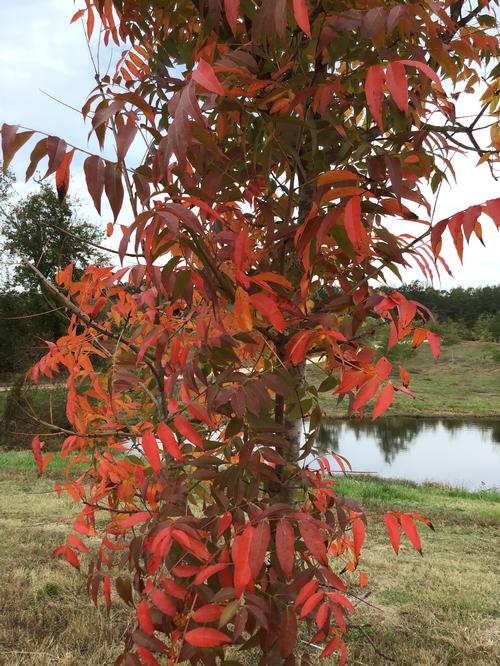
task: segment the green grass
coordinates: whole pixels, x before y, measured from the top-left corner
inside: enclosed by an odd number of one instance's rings
[[[359,477],[353,478],[335,477],[338,492],[362,501],[368,520],[367,538],[359,567],[369,576],[369,588],[357,588],[357,575],[351,574],[356,614],[351,618],[349,636],[350,664],[369,666],[387,663],[379,653],[387,655],[399,666],[490,666],[500,662],[500,610],[497,597],[500,581],[498,546],[500,542],[500,493],[493,491],[470,492],[431,484],[421,486],[411,483]],[[67,497],[58,497],[52,492],[54,480],[61,478],[62,462],[49,462],[48,477],[37,478],[29,452],[0,453],[0,612],[0,663],[9,666],[76,666],[82,664],[101,666],[110,665],[121,650],[123,636],[130,621],[130,611],[117,599],[109,619],[102,607],[94,608],[86,595],[84,574],[51,557],[51,551],[63,541],[76,507]],[[382,518],[385,510],[419,511],[435,524],[435,533],[421,525],[424,558],[420,557],[403,537],[400,554],[396,557],[389,545]],[[251,655],[241,660],[246,664],[258,664]],[[327,659],[324,666],[334,666],[337,660]],[[315,649],[301,644],[312,655]]]
[[[398,392],[387,416],[424,416],[447,417],[470,416],[477,417],[500,416],[500,363],[497,356],[499,345],[494,343],[478,342],[462,342],[443,348],[441,356],[438,360],[433,359],[426,344],[413,353],[403,347],[393,353],[391,359],[395,368],[394,381],[400,384],[397,365],[402,365],[409,371],[411,378],[410,388],[415,395],[415,399]],[[336,417],[345,417],[347,409],[347,400],[337,406],[337,396],[325,392],[321,397],[321,406],[327,416]],[[311,367],[308,371],[309,377],[319,384],[325,376],[317,367]],[[367,413],[372,408],[368,404]]]

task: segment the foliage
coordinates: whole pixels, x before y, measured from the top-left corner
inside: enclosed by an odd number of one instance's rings
[[[341,575],[358,567],[367,519],[360,505],[337,492],[328,472],[334,464],[346,470],[347,462],[335,453],[309,464],[321,418],[317,389],[305,380],[305,359],[320,356],[326,379],[318,389],[347,400],[349,413],[362,415],[367,403],[374,398],[373,419],[385,412],[397,392],[410,394],[408,373],[401,367],[398,381],[391,381],[392,363],[359,332],[369,315],[388,324],[390,348],[405,338],[416,348],[426,341],[434,357],[439,354],[439,336],[426,328],[426,309],[396,290],[386,294],[376,287],[386,273],[415,262],[426,277],[446,265],[440,251],[443,233],[451,233],[459,257],[472,234],[480,237],[483,215],[500,227],[500,199],[481,203],[431,224],[431,206],[421,191],[428,181],[435,189],[446,175],[456,144],[475,150],[493,169],[497,146],[479,148],[475,132],[497,109],[498,68],[488,71],[488,63],[498,52],[494,12],[490,2],[426,2],[402,3],[285,1],[183,0],[170,7],[161,1],[90,0],[74,17],[85,21],[89,39],[99,18],[105,45],[111,40],[126,49],[113,77],[101,77],[83,109],[102,148],[109,139],[116,145],[117,162],[94,155],[85,159],[86,184],[98,211],[104,192],[117,222],[127,190],[133,214],[118,250],[124,268],[90,267],[79,280],[70,267],[58,273],[56,287],[32,265],[32,271],[72,315],[68,331],[30,372],[33,380],[67,370],[67,415],[71,425],[61,451],[73,461],[88,462],[88,471],[63,489],[84,505],[65,544],[55,551],[77,568],[88,547],[81,536],[101,535],[101,545],[87,575],[91,597],[111,605],[111,576],[118,596],[136,609],[137,622],[116,664],[215,663],[226,649],[260,649],[262,664],[293,663],[300,650],[298,626],[308,625],[312,642],[324,644],[323,657],[338,651],[344,664],[346,618],[354,608]],[[28,177],[45,156],[61,197],[66,194],[75,147],[54,136],[42,136],[32,149]],[[388,511],[384,520],[395,552],[402,537],[420,551],[417,523],[431,524],[416,512]],[[456,117],[454,99],[462,88],[471,93],[479,81],[478,68],[489,79],[480,114],[465,127]],[[4,124],[1,134],[5,164],[35,133]],[[131,144],[144,137],[147,155],[134,169],[125,162]],[[39,437],[32,446],[41,473],[48,462]],[[405,234],[396,235],[391,221],[404,221]],[[411,235],[417,219],[421,235]]]
[[[60,305],[52,300],[46,290],[40,289],[40,280],[25,266],[18,261],[21,256],[38,266],[43,275],[52,279],[60,268],[72,262],[78,275],[91,263],[103,261],[106,255],[97,247],[102,235],[98,227],[80,217],[77,204],[68,199],[61,203],[52,189],[45,184],[21,200],[15,198],[14,186],[15,179],[12,173],[8,172],[0,178],[0,225],[3,249],[2,261],[9,266],[15,264],[13,269],[8,268],[4,276],[0,298],[0,372],[3,378],[18,373],[23,373],[42,356],[46,347],[45,340],[55,340],[62,336],[67,328],[67,320],[62,314]]]
[[[76,271],[79,275],[89,264],[105,260],[105,255],[95,247],[101,239],[102,235],[99,229],[93,224],[79,217],[72,202],[67,198],[61,203],[54,191],[48,184],[41,184],[40,189],[9,205],[9,197],[3,204],[0,214],[0,228],[3,239],[3,249],[14,259],[22,257],[38,267],[44,276],[53,280],[58,271],[73,261]],[[17,263],[8,284],[10,288],[19,287],[28,292],[35,292],[40,290],[40,280],[25,265]]]
[[[474,327],[473,331],[476,338],[483,341],[496,342],[500,342],[500,312],[496,312],[495,314],[481,314]]]
[[[426,286],[421,282],[416,281],[404,286],[400,290],[407,298],[418,301],[430,309],[439,322],[452,321],[458,323],[463,322],[469,329],[468,335],[472,337],[472,329],[481,315],[493,315],[500,311],[500,285],[496,285],[473,288],[458,287],[447,290],[440,290],[430,286]]]

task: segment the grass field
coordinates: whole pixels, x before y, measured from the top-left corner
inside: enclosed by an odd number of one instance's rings
[[[383,653],[402,666],[490,666],[500,662],[500,608],[498,601],[500,570],[498,547],[500,540],[500,492],[469,493],[430,485],[418,487],[411,484],[355,478],[339,480],[339,492],[362,500],[369,519],[369,532],[361,566],[370,578],[370,587],[357,590],[360,597],[370,594],[358,607],[349,638],[351,663],[371,666],[386,663]],[[129,621],[129,611],[118,601],[109,619],[103,609],[95,609],[86,596],[85,575],[50,557],[51,550],[62,542],[74,506],[66,499],[56,497],[51,491],[55,479],[61,476],[61,464],[49,463],[49,477],[37,479],[31,455],[23,451],[0,454],[0,624],[0,664],[7,666],[108,666],[120,650],[122,637]],[[382,523],[383,511],[389,509],[417,510],[434,521],[436,533],[423,529],[424,559],[404,543],[398,558],[392,553]],[[335,660],[325,660],[326,666],[334,666]]]
[[[433,359],[426,345],[413,352],[406,351],[403,347],[394,351],[391,358],[395,369],[394,381],[400,383],[397,365],[402,365],[409,371],[411,378],[410,388],[416,395],[415,399],[401,393],[397,394],[393,404],[387,413],[388,416],[479,417],[500,416],[500,348],[498,344],[481,342],[462,342],[442,348],[440,359]],[[328,416],[345,417],[347,409],[347,401],[337,404],[337,397],[324,392],[321,396],[321,406]],[[324,379],[324,374],[313,366],[308,371],[318,384]]]

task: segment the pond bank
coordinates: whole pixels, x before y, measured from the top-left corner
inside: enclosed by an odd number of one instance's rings
[[[415,400],[399,392],[386,415],[395,416],[439,417],[500,417],[500,345],[494,343],[466,341],[443,347],[440,358],[436,360],[432,358],[429,349],[424,346],[413,352],[403,346],[394,349],[390,355],[395,371],[393,378],[396,384],[400,383],[398,372],[398,365],[402,365],[409,371],[411,379],[410,388],[416,396]],[[337,396],[330,393],[321,393],[321,406],[326,416],[345,419],[348,406],[347,401],[337,404]],[[308,372],[309,376],[318,386],[326,377],[317,367],[309,367]],[[366,409],[367,416],[372,412],[370,403]]]

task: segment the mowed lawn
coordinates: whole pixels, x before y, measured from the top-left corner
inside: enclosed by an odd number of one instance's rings
[[[338,480],[339,492],[362,500],[368,514],[369,530],[361,567],[370,577],[368,588],[353,588],[358,611],[351,619],[349,645],[352,664],[370,665],[389,663],[384,656],[393,659],[395,664],[413,666],[450,665],[491,666],[500,662],[500,605],[497,598],[500,585],[500,493],[488,492],[473,494],[431,486],[417,487],[410,484],[354,479]],[[86,595],[84,574],[51,557],[51,551],[62,542],[74,507],[69,500],[56,497],[52,491],[54,479],[60,475],[60,467],[49,468],[49,478],[37,479],[29,453],[0,453],[0,664],[7,666],[91,665],[104,666],[113,663],[130,619],[130,611],[117,599],[110,616],[101,608],[96,610]],[[434,521],[436,532],[422,528],[424,555],[423,559],[404,542],[397,558],[389,545],[382,522],[383,511],[388,509],[417,510]],[[238,657],[246,664],[258,663],[251,654]],[[317,653],[314,647],[301,644],[310,654]],[[337,660],[329,659],[322,663],[332,666]]]

